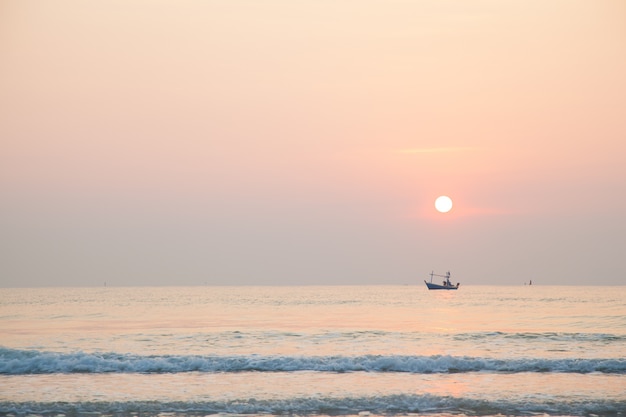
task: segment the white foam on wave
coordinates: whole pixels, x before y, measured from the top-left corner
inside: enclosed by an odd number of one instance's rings
[[[32,351],[0,348],[0,374],[18,375],[24,374],[71,373],[169,373],[192,372],[283,372],[306,371],[331,372],[388,372],[433,373],[498,372],[511,373],[530,372],[583,373],[597,372],[602,373],[622,374],[626,373],[626,359],[559,359],[533,358],[499,359],[444,355],[422,356],[388,355],[336,356],[260,356],[256,355],[232,356],[170,355],[152,356],[112,353],[60,353]]]
[[[183,413],[187,415],[230,414],[247,415],[355,415],[359,414],[394,415],[405,415],[409,413],[432,414],[440,413],[477,415],[481,416],[541,414],[550,415],[587,415],[594,414],[606,416],[619,415],[626,406],[626,400],[601,400],[569,399],[563,398],[549,402],[539,401],[486,400],[424,394],[425,395],[396,395],[369,397],[313,397],[276,400],[241,399],[224,401],[188,402],[166,402],[144,401],[121,402],[47,403],[28,402],[22,403],[0,402],[0,416],[33,414],[45,416],[81,414],[131,416],[139,413],[145,416],[153,416],[165,413]]]

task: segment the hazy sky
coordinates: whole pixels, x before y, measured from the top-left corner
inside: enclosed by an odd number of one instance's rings
[[[0,285],[4,286],[236,284],[420,284],[429,273],[451,271],[453,280],[466,284],[522,284],[531,279],[537,284],[626,284],[626,3],[622,0],[375,0],[150,0],[0,1]],[[436,213],[433,200],[444,193],[455,201],[452,212]]]

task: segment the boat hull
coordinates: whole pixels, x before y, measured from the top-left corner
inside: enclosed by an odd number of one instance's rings
[[[458,284],[455,286],[447,286],[431,283],[424,281],[429,290],[457,290],[458,288]]]

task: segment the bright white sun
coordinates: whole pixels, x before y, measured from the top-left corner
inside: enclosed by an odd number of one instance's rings
[[[452,201],[449,197],[445,196],[441,196],[437,198],[435,202],[435,206],[436,210],[442,213],[446,213],[450,211],[452,208]]]

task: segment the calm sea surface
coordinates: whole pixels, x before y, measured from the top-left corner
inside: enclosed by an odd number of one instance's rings
[[[457,291],[428,291],[424,285],[405,286],[285,287],[188,287],[0,289],[0,416],[29,414],[50,416],[231,415],[475,415],[626,416],[626,287],[463,286]]]

